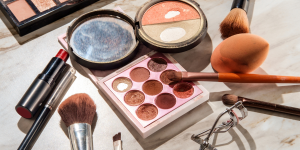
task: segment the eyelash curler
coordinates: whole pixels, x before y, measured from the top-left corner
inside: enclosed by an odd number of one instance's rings
[[[247,109],[243,106],[243,104],[239,101],[229,108],[226,108],[226,110],[220,114],[219,115],[213,125],[212,128],[202,132],[202,133],[195,135],[194,133],[191,138],[191,139],[201,145],[199,150],[203,150],[207,149],[212,150],[218,150],[214,147],[208,142],[210,138],[213,133],[224,133],[231,129],[233,127],[234,127],[240,123],[238,122],[246,117],[247,117],[248,113]],[[225,122],[221,122],[223,123],[217,127],[216,126],[216,125],[222,116],[224,116],[227,112],[231,118]],[[238,117],[233,109],[236,108],[240,111],[240,112],[242,116],[240,117]],[[200,138],[203,136],[204,136],[206,135],[208,136],[204,139]]]

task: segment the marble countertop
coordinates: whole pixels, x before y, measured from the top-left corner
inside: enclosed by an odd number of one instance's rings
[[[211,93],[209,101],[197,107],[144,140],[127,121],[103,95],[96,87],[76,62],[68,60],[68,63],[78,69],[77,78],[62,99],[66,98],[76,93],[88,93],[97,104],[97,116],[96,125],[93,133],[94,149],[106,150],[113,149],[112,136],[118,132],[122,132],[123,150],[155,149],[160,150],[179,149],[194,150],[199,149],[199,145],[190,139],[191,135],[199,133],[211,127],[219,113],[225,110],[226,106],[221,102],[221,96],[226,93],[233,94],[274,103],[296,107],[300,107],[300,84],[249,84],[227,83],[199,82]],[[34,120],[22,119],[15,111],[15,106],[36,76],[46,65],[61,47],[56,38],[66,31],[68,22],[88,11],[101,8],[111,9],[117,6],[121,7],[128,15],[134,18],[136,12],[147,0],[102,0],[92,5],[87,7],[23,37],[18,36],[2,13],[0,13],[0,88],[1,111],[0,116],[0,149],[10,150],[17,149]],[[253,73],[294,76],[299,75],[300,69],[300,16],[300,1],[294,0],[251,0],[248,16],[251,23],[251,33],[259,35],[267,40],[270,45],[270,52],[265,62]],[[210,142],[221,150],[250,150],[299,149],[300,145],[300,117],[262,110],[249,108],[249,114],[247,118],[241,121],[240,125],[226,133],[217,134],[211,138]],[[196,0],[200,5],[208,20],[208,33],[204,40],[201,44],[189,51],[172,55],[186,70],[200,72],[213,72],[209,61],[212,52],[222,40],[219,30],[219,25],[229,12],[232,2],[227,0]],[[59,114],[55,111],[32,149],[37,150],[63,150],[70,149],[69,140]]]

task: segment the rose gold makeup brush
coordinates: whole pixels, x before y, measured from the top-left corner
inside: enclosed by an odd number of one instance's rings
[[[63,121],[68,128],[68,132],[72,150],[93,150],[92,134],[91,129],[91,125],[96,112],[96,106],[94,102],[88,95],[84,93],[79,93],[81,94],[76,94],[71,96],[61,103],[58,109],[58,113],[59,113]]]
[[[206,81],[225,82],[246,83],[300,83],[300,77],[290,76],[286,76],[268,75],[250,74],[246,74],[226,73],[208,73],[188,72],[183,72],[171,71],[166,74],[168,79],[169,79],[169,83],[167,84],[170,84],[174,82],[185,81]]]
[[[300,109],[298,108],[281,105],[276,104],[267,102],[250,99],[234,95],[226,94],[225,93],[222,97],[222,100],[224,104],[229,105],[235,104],[236,102],[241,101],[245,107],[251,107],[263,109],[272,111],[285,113],[295,115],[300,116]]]
[[[230,12],[222,22],[220,25],[220,31],[222,35],[222,37],[227,38],[233,35],[243,33],[249,33],[249,24],[247,16],[247,12],[248,8],[249,0],[234,0]]]

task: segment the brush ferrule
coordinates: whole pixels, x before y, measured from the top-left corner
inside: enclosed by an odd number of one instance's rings
[[[114,150],[122,150],[122,144],[121,140],[118,140],[113,142]]]
[[[91,129],[91,125],[90,125],[86,123],[77,123],[73,124],[68,127],[68,131],[71,147],[72,150],[93,150],[93,145]]]
[[[239,8],[245,10],[246,13],[248,10],[249,4],[249,0],[234,0],[232,4],[231,10],[235,8]]]

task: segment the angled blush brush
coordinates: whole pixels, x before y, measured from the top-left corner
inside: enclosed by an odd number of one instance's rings
[[[168,83],[170,84],[174,82],[187,81],[206,81],[225,82],[246,83],[300,83],[300,77],[290,76],[284,76],[270,75],[250,74],[246,74],[226,73],[208,73],[188,72],[183,72],[171,71],[166,74],[166,75],[170,82]]]
[[[236,102],[240,101],[242,102],[244,106],[249,107],[258,108],[272,111],[286,113],[286,114],[290,114],[300,116],[300,109],[298,108],[287,106],[272,103],[256,100],[251,99],[238,96],[235,95],[225,94],[222,96],[222,100],[224,104],[229,105],[235,104]]]
[[[96,106],[94,102],[88,95],[84,93],[79,93],[81,94],[76,94],[71,96],[61,103],[58,109],[58,113],[59,113],[63,121],[68,128],[68,132],[72,150],[93,150],[92,134],[91,129],[91,125],[96,112]]]
[[[220,31],[222,35],[222,37],[227,38],[233,35],[243,33],[249,33],[249,24],[247,16],[247,13],[249,5],[249,0],[234,0],[232,4],[231,10],[230,12],[222,22],[220,25]]]

